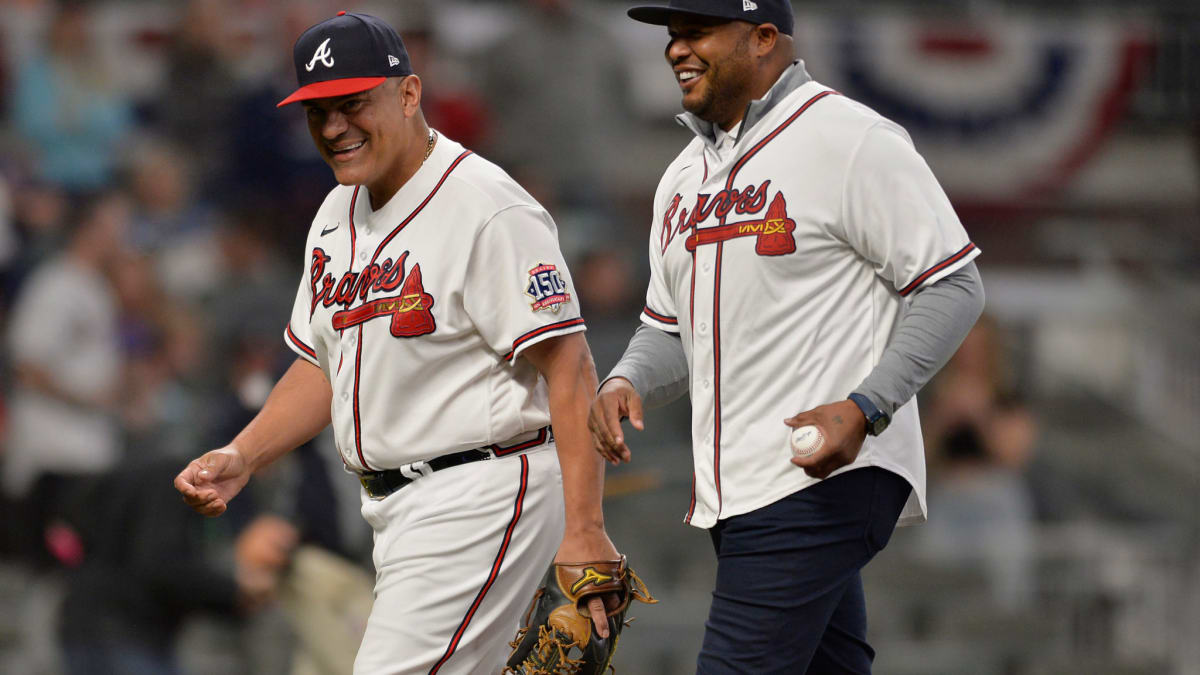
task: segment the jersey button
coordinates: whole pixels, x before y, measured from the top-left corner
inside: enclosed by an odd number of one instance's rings
[[[365,261],[367,258],[367,253],[365,250],[360,252],[358,257],[360,261]]]
[[[703,334],[707,334],[708,328],[707,324],[703,322],[698,325],[699,333]]]
[[[342,393],[341,397],[343,401],[348,401],[349,399],[349,393],[347,392],[343,392],[345,393]]]
[[[704,263],[702,267],[703,271],[707,273],[711,272],[712,268],[711,264],[709,263]]]
[[[705,379],[702,384],[703,388],[706,390],[710,388],[711,384],[710,380],[706,379]]]

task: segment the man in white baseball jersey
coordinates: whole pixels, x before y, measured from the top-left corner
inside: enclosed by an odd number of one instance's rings
[[[655,196],[649,255],[652,272],[641,327],[592,406],[590,425],[601,454],[614,463],[632,458],[620,427],[623,416],[642,429],[644,410],[689,390],[693,409],[694,490],[685,521],[709,529],[718,558],[716,587],[697,669],[703,673],[868,673],[871,665],[860,569],[886,544],[896,523],[924,518],[924,457],[914,394],[955,350],[983,308],[982,287],[972,260],[978,255],[939,185],[901,127],[811,79],[793,54],[793,14],[787,0],[672,0],[668,6],[629,9],[632,19],[669,27],[666,56],[682,92],[685,112],[677,119],[696,136],[665,172]],[[794,457],[788,444],[791,428],[815,424],[825,436],[823,447],[810,457]]]
[[[618,555],[605,533],[600,505],[604,461],[592,451],[585,419],[596,381],[580,311],[550,216],[502,170],[427,127],[420,110],[421,83],[395,30],[372,16],[342,13],[303,32],[293,50],[300,88],[279,105],[302,100],[315,144],[341,185],[331,191],[309,229],[302,279],[284,339],[299,357],[276,386],[259,415],[229,445],[194,460],[174,481],[188,504],[207,516],[220,514],[256,471],[332,424],[336,445],[348,470],[362,481],[362,514],[375,530],[376,599],[354,667],[354,673],[495,673],[502,668],[518,621],[550,561],[617,560]],[[592,601],[598,634],[608,635],[600,597]]]

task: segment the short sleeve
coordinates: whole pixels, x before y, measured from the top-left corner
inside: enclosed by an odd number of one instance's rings
[[[312,289],[307,271],[302,274],[289,321],[284,332],[284,340],[288,347],[300,357],[320,367],[319,359],[314,346],[315,342],[310,321],[313,309],[312,304]]]
[[[649,264],[651,273],[646,298],[646,303],[640,317],[643,323],[670,333],[679,333],[678,313],[673,295],[670,291],[670,285],[665,272],[664,255],[659,237],[651,236],[648,249]],[[667,225],[656,219],[662,228]]]
[[[545,339],[585,330],[576,291],[559,247],[555,225],[546,210],[533,205],[516,205],[501,210],[485,224],[476,239],[467,266],[463,299],[465,309],[477,329],[492,349],[512,364],[524,349]]]
[[[900,295],[906,296],[960,268],[981,252],[969,239],[949,200],[926,163],[918,153],[903,130],[883,121],[866,132],[849,164],[843,196],[843,235],[848,243],[875,266],[876,273],[891,283]]]
[[[19,295],[10,315],[8,337],[10,353],[13,362],[35,364],[43,367],[51,363],[66,350],[71,349],[70,338],[72,332],[66,328],[72,313],[60,311],[45,311],[46,307],[54,307],[56,298],[63,297],[62,293],[56,293],[57,280],[35,272]]]

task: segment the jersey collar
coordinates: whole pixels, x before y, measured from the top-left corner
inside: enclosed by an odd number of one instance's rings
[[[804,62],[798,59],[782,73],[763,98],[751,101],[736,132],[736,141],[746,137],[746,132],[750,129],[792,92],[812,79],[804,66]],[[708,145],[715,148],[718,141],[717,129],[715,125],[688,112],[684,112],[676,116],[677,122],[690,130]]]

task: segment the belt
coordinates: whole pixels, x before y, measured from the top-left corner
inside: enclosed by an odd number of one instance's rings
[[[369,497],[373,499],[382,499],[419,478],[440,470],[473,462],[503,457],[546,444],[554,440],[551,428],[547,426],[538,430],[534,438],[508,446],[494,444],[478,448],[444,455],[428,460],[407,464],[397,469],[361,472],[358,473],[359,480]]]

